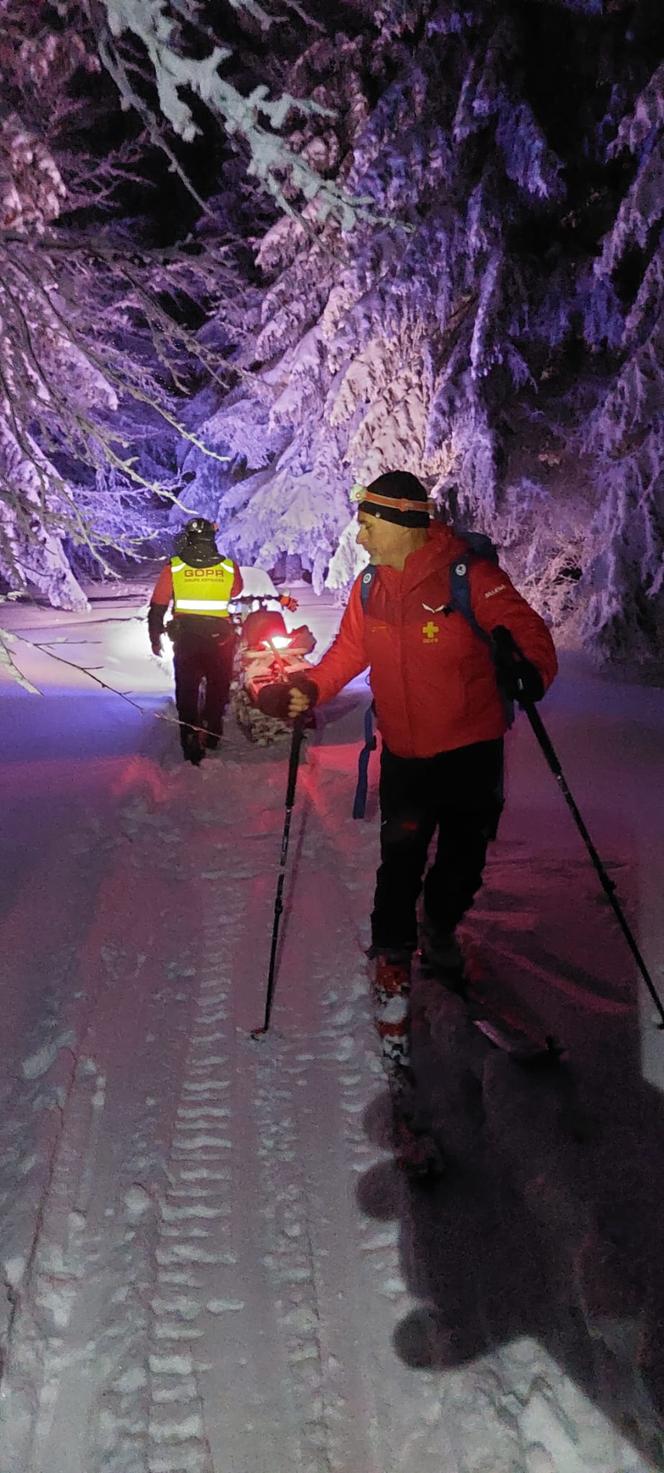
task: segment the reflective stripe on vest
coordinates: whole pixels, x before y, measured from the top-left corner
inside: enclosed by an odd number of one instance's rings
[[[234,579],[234,565],[232,559],[223,559],[217,564],[201,568],[192,567],[177,556],[171,559],[173,587],[174,612],[216,617],[229,617],[229,602]]]

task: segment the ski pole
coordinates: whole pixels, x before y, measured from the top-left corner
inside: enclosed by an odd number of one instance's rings
[[[659,1016],[658,1028],[664,1028],[664,1008],[640,950],[617,897],[615,883],[611,880],[597,851],[566,780],[559,760],[543,721],[532,702],[522,698],[520,702],[547,762],[561,790],[580,833],[603,889],[607,896],[625,939],[633,955]]]
[[[304,732],[306,712],[294,720],[289,761],[284,824],[283,828],[279,870],[275,900],[273,926],[267,984],[265,1012],[263,1026],[252,1030],[251,1036],[256,1039],[263,1036],[269,1031],[276,977],[276,963],[280,923],[283,910],[283,893],[292,814],[294,805],[299,758]]]
[[[561,764],[545,726],[531,698],[527,696],[523,673],[528,664],[512,635],[504,626],[498,626],[491,632],[498,681],[510,699],[516,699],[525,713],[544,756],[563,794],[624,937],[636,962],[659,1016],[658,1029],[664,1029],[664,1007],[616,894],[616,886],[609,876],[596,849],[564,775]]]

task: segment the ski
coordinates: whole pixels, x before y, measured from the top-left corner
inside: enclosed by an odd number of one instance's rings
[[[491,1045],[524,1065],[555,1064],[563,1058],[564,1048],[529,1012],[502,981],[492,985],[490,994],[468,975],[467,969],[436,970],[425,964],[422,969],[425,976],[432,977],[463,1002],[473,1025]]]
[[[501,1013],[497,1016],[491,1016],[489,1011],[469,998],[468,1003],[473,1024],[487,1039],[491,1044],[521,1063],[555,1063],[562,1057],[563,1049],[553,1036],[524,1025],[523,1020]]]

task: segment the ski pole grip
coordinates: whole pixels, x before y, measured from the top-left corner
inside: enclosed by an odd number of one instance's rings
[[[259,710],[265,715],[285,721],[289,720],[289,711],[291,692],[294,688],[301,691],[309,698],[311,708],[315,705],[318,693],[316,685],[303,674],[298,673],[288,678],[272,682],[262,687],[255,700]]]

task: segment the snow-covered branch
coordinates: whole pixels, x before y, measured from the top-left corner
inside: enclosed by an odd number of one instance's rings
[[[295,113],[333,118],[335,110],[310,96],[298,96],[285,92],[273,98],[267,85],[261,81],[244,94],[221,70],[233,57],[232,47],[212,42],[204,55],[192,54],[187,45],[186,30],[200,31],[200,8],[195,0],[184,0],[176,6],[169,0],[102,0],[92,6],[100,57],[109,69],[126,105],[139,109],[143,118],[151,121],[154,135],[167,150],[174,166],[186,176],[167,141],[164,123],[186,142],[191,143],[201,131],[188,97],[196,97],[221,124],[227,136],[240,139],[248,151],[248,170],[288,214],[309,204],[318,219],[337,218],[344,229],[351,229],[359,217],[366,216],[369,199],[351,196],[343,187],[325,178],[307,157],[291,146],[283,132],[287,119]],[[157,95],[161,119],[150,111],[132,80],[129,61],[122,43],[128,37],[138,42],[145,52]],[[236,6],[267,28],[274,18],[251,0]],[[104,10],[106,26],[99,21]]]

